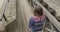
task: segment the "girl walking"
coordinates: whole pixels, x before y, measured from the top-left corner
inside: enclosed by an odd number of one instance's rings
[[[42,31],[45,20],[45,16],[43,12],[43,10],[40,6],[36,6],[34,11],[33,12],[33,16],[30,18],[29,23],[29,30],[30,28],[32,32]]]

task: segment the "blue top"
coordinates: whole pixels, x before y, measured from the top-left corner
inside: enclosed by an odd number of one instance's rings
[[[31,17],[29,21],[29,28],[32,28],[36,30],[38,29],[42,29],[44,24],[45,19],[46,18],[43,18],[44,20],[40,20],[36,22],[35,20],[37,20],[33,18],[35,17]]]

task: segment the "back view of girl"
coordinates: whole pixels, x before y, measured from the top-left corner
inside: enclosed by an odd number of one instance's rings
[[[43,26],[45,21],[45,16],[43,12],[43,10],[40,6],[36,6],[34,11],[32,12],[34,13],[32,17],[30,18],[29,23],[29,28],[30,28],[32,32],[42,31]]]

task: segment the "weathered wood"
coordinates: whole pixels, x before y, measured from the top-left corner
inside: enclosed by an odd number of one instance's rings
[[[29,23],[29,19],[31,15],[31,10],[32,10],[28,4],[28,1],[26,0],[17,0],[17,20],[19,27],[19,32],[29,32],[28,23]]]
[[[0,20],[2,20],[3,16],[4,13],[7,5],[7,2],[9,1],[5,0],[0,0]],[[6,21],[0,21],[0,31],[4,31],[5,30],[5,26],[4,26],[6,23],[3,23]],[[4,24],[4,25],[3,25],[3,24]]]
[[[43,2],[41,4],[47,9],[49,6],[47,3]]]
[[[54,17],[56,13],[56,12],[53,8],[49,7],[47,9]]]

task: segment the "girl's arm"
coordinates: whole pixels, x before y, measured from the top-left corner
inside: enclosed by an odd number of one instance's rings
[[[35,20],[31,19],[29,21],[29,27],[30,29],[33,25],[34,27],[34,21]]]

